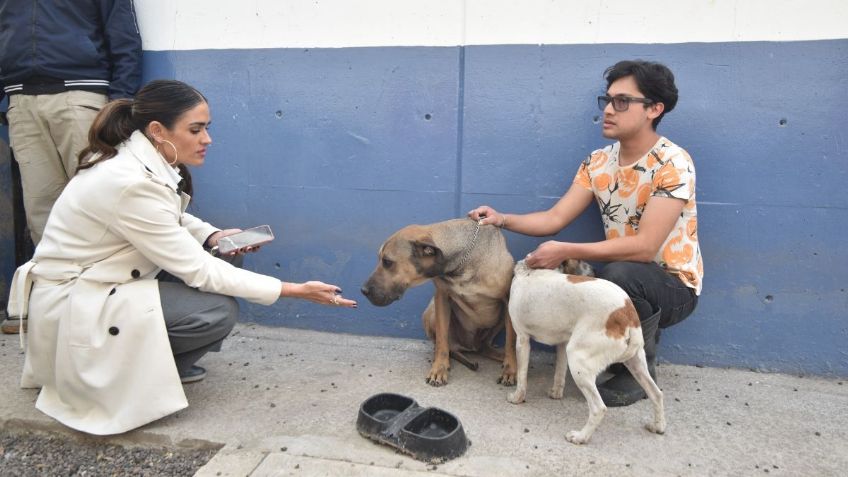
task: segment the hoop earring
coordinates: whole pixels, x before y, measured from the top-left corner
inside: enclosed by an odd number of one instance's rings
[[[163,158],[165,158],[167,164],[173,167],[177,164],[178,158],[178,153],[177,149],[173,143],[167,140],[162,139],[161,141],[162,143],[166,143],[170,146],[171,146],[174,151],[174,155],[175,155],[173,162],[167,160],[167,158],[162,153]],[[159,149],[157,144],[157,152],[159,152]]]

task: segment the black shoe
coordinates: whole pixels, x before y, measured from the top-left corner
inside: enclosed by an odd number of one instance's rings
[[[193,366],[188,370],[180,375],[181,383],[186,384],[200,381],[205,378],[207,372],[205,368],[197,366]]]
[[[647,397],[645,392],[639,384],[629,372],[617,374],[607,381],[598,385],[598,390],[604,403],[608,407],[613,407],[628,406]]]

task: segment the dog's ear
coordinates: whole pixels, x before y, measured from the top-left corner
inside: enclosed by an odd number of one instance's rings
[[[414,256],[422,258],[430,257],[434,258],[442,256],[442,252],[430,238],[413,241],[413,250]]]
[[[584,261],[575,259],[567,259],[561,266],[563,273],[574,275],[577,275],[593,277],[595,276],[594,270],[590,264]]]
[[[443,274],[445,270],[445,261],[443,253],[441,249],[435,245],[431,238],[427,237],[426,239],[421,239],[413,241],[412,243],[415,266],[418,272],[423,276],[432,278]]]

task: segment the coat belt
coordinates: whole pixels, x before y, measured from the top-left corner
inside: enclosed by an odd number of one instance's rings
[[[23,326],[24,320],[27,316],[28,311],[29,297],[33,282],[30,271],[36,262],[29,261],[18,268],[15,273],[12,280],[12,289],[10,295],[7,311],[10,317],[17,317],[19,320],[19,336],[21,349],[25,347],[25,331]]]
[[[34,281],[32,269],[38,265],[38,281],[62,283],[79,277],[86,269],[81,266],[64,262],[36,262],[31,260],[19,267],[12,278],[12,288],[7,309],[9,317],[19,317],[19,332],[21,349],[25,347],[25,339],[24,320],[28,315],[30,294]]]

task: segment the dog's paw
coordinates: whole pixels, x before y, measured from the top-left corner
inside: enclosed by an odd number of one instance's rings
[[[508,387],[516,385],[517,365],[514,359],[505,359],[502,364],[502,368],[501,375],[498,379],[498,383]]]
[[[525,401],[525,391],[521,390],[517,390],[508,394],[507,399],[509,403],[515,404],[519,404]]]
[[[653,423],[649,423],[645,425],[645,429],[653,433],[662,435],[665,431],[665,423],[659,423],[661,424]]]
[[[505,370],[499,378],[498,377],[497,383],[501,384],[508,387],[516,385],[516,376],[515,372],[509,372]]]
[[[549,389],[548,396],[552,399],[559,400],[563,398],[564,391],[563,387],[555,386],[554,386]]]
[[[426,383],[432,385],[430,386],[439,387],[448,384],[448,366],[438,366],[434,365],[431,369],[426,379]]]
[[[589,436],[586,435],[579,431],[571,431],[566,434],[566,440],[574,444],[580,445],[585,444],[589,441]]]

